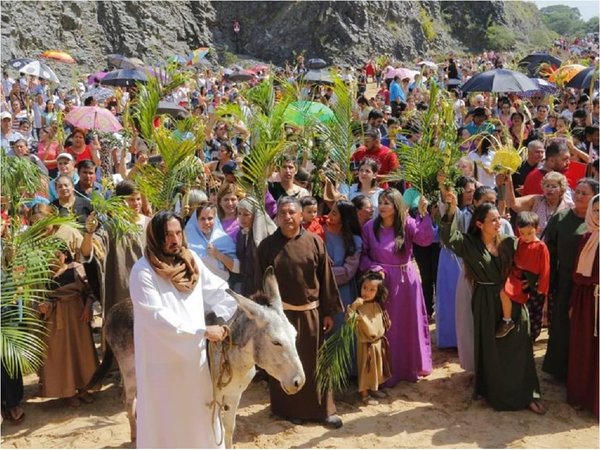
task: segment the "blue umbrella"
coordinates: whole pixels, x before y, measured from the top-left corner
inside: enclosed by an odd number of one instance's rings
[[[537,95],[547,95],[556,94],[559,90],[555,85],[546,80],[539,78],[531,78],[532,81],[537,85],[537,89],[529,91],[526,91],[520,94],[523,97],[533,97]]]
[[[114,71],[110,72],[101,80],[101,84],[105,85],[114,86],[134,86],[138,82],[144,83],[148,81],[147,77],[142,71],[135,69],[121,69]]]
[[[11,68],[18,70],[32,62],[36,60],[32,58],[17,58],[9,61],[8,64]]]
[[[538,89],[537,85],[529,78],[522,73],[505,69],[493,69],[475,75],[461,86],[461,92],[521,92],[532,91]]]

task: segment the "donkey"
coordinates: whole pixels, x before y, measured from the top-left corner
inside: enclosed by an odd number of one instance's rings
[[[232,344],[228,354],[231,371],[230,381],[224,386],[214,385],[215,400],[221,407],[222,420],[226,448],[232,448],[237,409],[242,395],[256,374],[255,365],[262,367],[270,375],[279,381],[283,390],[290,395],[298,392],[305,384],[305,375],[296,348],[296,331],[285,316],[279,291],[273,268],[269,267],[265,273],[263,280],[263,294],[254,296],[252,301],[228,289],[227,292],[237,301],[238,309],[228,323]],[[88,390],[98,385],[111,367],[113,356],[117,359],[123,380],[126,408],[129,420],[132,443],[136,441],[135,404],[136,390],[133,327],[133,307],[131,301],[119,303],[112,307],[107,316],[105,324],[105,333],[107,344],[104,360],[88,384]],[[211,351],[211,373],[222,365],[223,353]],[[207,317],[207,324],[214,323],[215,317]]]

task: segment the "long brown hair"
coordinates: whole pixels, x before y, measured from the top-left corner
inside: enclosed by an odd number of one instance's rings
[[[386,188],[379,196],[379,202],[384,198],[391,202],[394,206],[395,213],[394,217],[393,226],[395,237],[395,251],[397,252],[402,249],[404,242],[404,231],[407,213],[407,209],[402,197],[402,194],[397,190],[393,188]],[[378,214],[373,223],[373,229],[375,237],[379,241],[381,226],[382,228],[382,220],[380,215]]]

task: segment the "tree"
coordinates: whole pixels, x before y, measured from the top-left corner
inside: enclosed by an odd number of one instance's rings
[[[585,27],[585,22],[581,19],[580,10],[576,7],[570,7],[566,5],[555,5],[541,8],[542,20],[548,28],[563,36],[573,36],[582,35]]]
[[[591,18],[585,23],[585,32],[587,33],[591,33],[595,32],[597,33],[600,27],[600,23],[599,18],[598,16],[595,16]]]

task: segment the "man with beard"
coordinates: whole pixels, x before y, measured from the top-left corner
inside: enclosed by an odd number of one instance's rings
[[[306,384],[298,393],[288,396],[282,389],[279,382],[273,379],[269,379],[271,407],[273,413],[290,421],[295,424],[300,424],[307,420],[318,421],[330,428],[339,428],[343,425],[340,417],[336,413],[332,392],[325,393],[324,398],[319,399],[315,377],[317,357],[317,351],[322,343],[324,334],[330,331],[333,325],[333,316],[343,308],[325,245],[317,235],[308,232],[301,227],[302,215],[302,207],[297,197],[283,196],[278,202],[277,216],[279,228],[271,235],[262,240],[258,248],[256,279],[259,286],[265,271],[269,266],[273,266],[280,290],[284,310],[287,317],[298,332],[296,345],[306,376]]]
[[[145,255],[135,263],[130,276],[130,290],[134,311],[134,323],[135,367],[137,383],[137,448],[217,448],[216,436],[220,435],[219,417],[213,417],[210,405],[213,393],[206,353],[207,340],[218,342],[224,339],[226,332],[223,326],[206,326],[205,313],[212,312],[225,321],[232,317],[236,309],[236,301],[226,293],[227,283],[211,273],[196,255],[188,249],[183,232],[183,220],[170,212],[158,212],[147,227]]]

